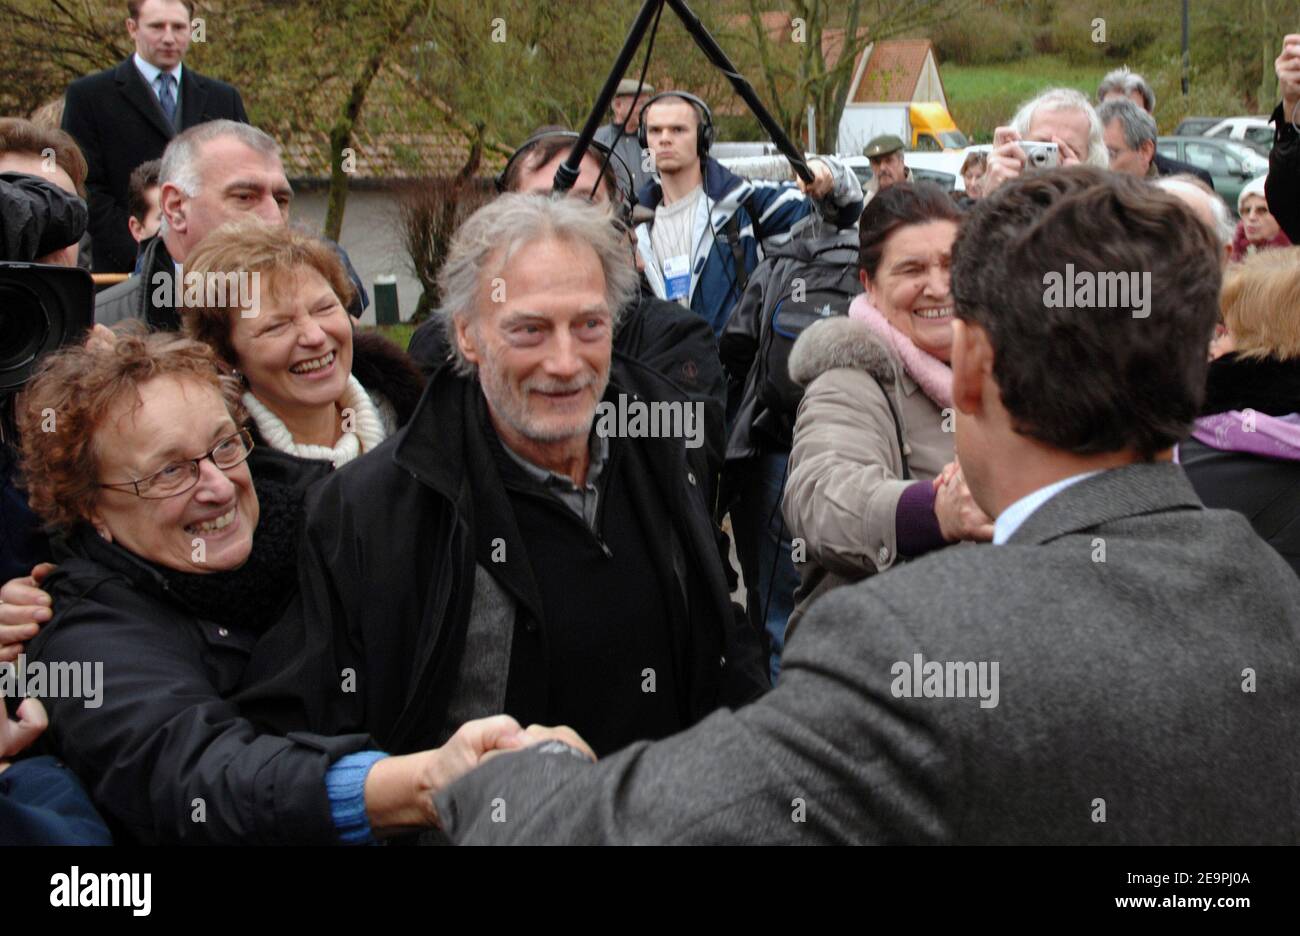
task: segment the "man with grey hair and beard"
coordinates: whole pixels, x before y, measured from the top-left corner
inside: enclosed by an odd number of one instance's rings
[[[509,713],[521,722],[572,726],[602,755],[637,739],[660,738],[693,724],[714,709],[756,697],[767,684],[758,638],[732,609],[702,483],[686,456],[691,440],[651,419],[607,419],[608,414],[696,405],[665,378],[634,361],[610,355],[615,320],[638,286],[624,238],[602,208],[574,199],[508,193],[476,211],[456,233],[440,277],[442,309],[455,364],[436,370],[411,421],[382,447],[319,483],[308,500],[298,605],[261,643],[250,666],[241,705],[274,732],[328,725],[366,731],[390,754],[421,750],[477,713]]]

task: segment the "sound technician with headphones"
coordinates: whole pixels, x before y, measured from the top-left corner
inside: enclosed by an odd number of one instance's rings
[[[653,96],[641,110],[638,138],[642,148],[652,153],[659,182],[643,190],[642,204],[654,210],[654,221],[638,226],[639,250],[644,261],[646,277],[657,295],[683,303],[709,323],[715,335],[720,334],[766,247],[786,243],[797,225],[812,214],[814,198],[827,222],[838,228],[853,228],[863,208],[861,188],[854,174],[832,157],[820,157],[808,163],[815,177],[811,184],[741,179],[708,155],[716,133],[711,112],[702,99],[682,91],[668,91]]]
[[[814,198],[828,227],[845,230],[855,226],[863,207],[862,190],[854,174],[833,158],[821,157],[808,162],[816,178],[810,185],[741,179],[707,155],[716,135],[711,113],[704,101],[685,92],[671,91],[652,96],[641,112],[639,135],[641,145],[653,154],[660,183],[647,187],[643,204],[654,209],[654,221],[636,229],[646,277],[658,295],[681,302],[708,323],[717,337],[723,331],[765,251],[789,244],[795,231],[812,225]],[[787,453],[769,452],[727,463],[717,516],[729,511],[747,596],[747,611],[756,631],[770,635],[771,671],[777,673],[780,645],[800,578],[792,559],[792,546],[779,507],[785,479]],[[733,424],[742,394],[728,401],[728,425]],[[737,374],[735,390],[743,388],[747,374]]]

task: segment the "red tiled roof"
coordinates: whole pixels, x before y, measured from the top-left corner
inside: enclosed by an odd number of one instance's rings
[[[866,103],[882,101],[903,101],[910,100],[916,88],[932,45],[928,39],[878,41],[873,47],[866,71],[853,98],[854,103]]]
[[[355,159],[353,180],[392,180],[454,175],[463,167],[469,157],[469,145],[461,135],[448,131],[412,132],[374,132],[360,130],[355,132],[352,143]],[[330,178],[328,133],[299,131],[278,135],[283,145],[283,160],[288,177],[294,180]],[[505,161],[493,153],[485,152],[482,172],[499,167]]]
[[[822,51],[823,59],[828,70],[833,69],[839,61],[844,47],[844,29],[823,29],[822,38]],[[858,29],[858,39],[865,39],[869,34],[869,29],[861,25]],[[858,60],[865,50],[865,46],[861,46],[858,52]],[[858,65],[855,61],[855,71]]]

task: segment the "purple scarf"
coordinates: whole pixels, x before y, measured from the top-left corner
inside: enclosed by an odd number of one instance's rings
[[[1300,413],[1276,417],[1250,411],[1233,410],[1196,419],[1192,435],[1198,441],[1217,450],[1246,453],[1258,456],[1300,462]]]

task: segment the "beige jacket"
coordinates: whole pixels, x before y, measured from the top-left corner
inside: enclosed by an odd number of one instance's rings
[[[859,580],[893,565],[897,559],[896,508],[903,489],[913,481],[933,479],[954,456],[952,421],[942,410],[926,396],[893,355],[865,324],[843,316],[810,325],[796,342],[788,361],[792,379],[806,388],[797,416],[783,507],[792,538],[801,538],[806,548],[795,612],[788,627],[787,638],[808,604],[829,588]],[[902,450],[894,413],[901,419]],[[903,479],[904,457],[912,479]]]

